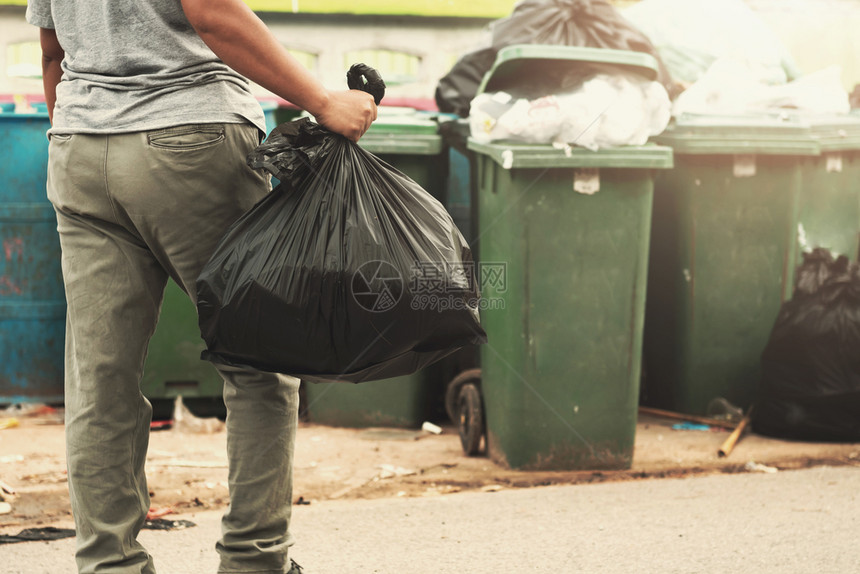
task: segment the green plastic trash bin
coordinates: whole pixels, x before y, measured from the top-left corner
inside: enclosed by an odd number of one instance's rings
[[[655,145],[606,149],[595,152],[576,148],[567,153],[548,145],[496,143],[481,144],[470,138],[468,147],[476,153],[483,325],[490,341],[481,348],[482,388],[486,416],[488,451],[492,459],[512,468],[550,470],[630,468],[632,460],[638,404],[642,337],[654,172],[673,166],[671,149]],[[581,68],[580,61],[618,65],[654,78],[657,63],[648,55],[620,51],[534,46],[501,51],[485,85],[493,91],[506,88],[500,77],[516,78],[523,69],[538,69],[544,62],[556,69],[566,66]]]
[[[436,364],[412,375],[354,385],[342,383],[306,383],[307,414],[312,422],[337,426],[359,427],[382,426],[410,428],[420,427],[423,421],[438,418],[443,411],[444,381],[440,372],[441,366]],[[438,124],[434,119],[412,109],[380,107],[377,120],[359,142],[361,146],[406,174],[439,200],[444,202],[447,161],[446,151],[438,134]]]
[[[720,397],[746,409],[753,401],[760,374],[760,358],[783,300],[791,298],[795,265],[798,259],[797,238],[798,203],[804,184],[804,172],[818,160],[821,145],[811,135],[810,127],[796,118],[757,116],[731,118],[691,116],[681,118],[655,141],[674,148],[675,169],[660,173],[656,180],[645,334],[645,377],[642,401],[647,404],[686,413],[705,414],[711,400]]]
[[[481,349],[482,380],[490,457],[516,469],[622,469],[631,465],[637,415],[641,350],[654,169],[672,167],[672,151],[659,145],[596,151],[575,150],[570,156],[546,146],[469,143],[478,154],[481,241],[480,264],[483,294],[482,322],[490,342]],[[600,187],[594,195],[579,194],[573,187],[580,181]]]
[[[800,249],[798,255],[818,247],[823,247],[857,261],[860,241],[860,117],[847,116],[809,117],[803,119],[810,127],[812,137],[821,145],[821,156],[804,159],[802,181],[798,212],[798,240]]]

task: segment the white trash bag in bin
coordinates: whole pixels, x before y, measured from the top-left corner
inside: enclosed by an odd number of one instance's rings
[[[596,74],[587,79],[573,91],[531,99],[517,98],[506,92],[486,93],[478,95],[471,103],[470,126],[472,137],[483,143],[504,140],[526,143],[578,145],[592,150],[623,145],[644,145],[650,137],[665,131],[671,116],[671,102],[665,89],[659,82],[647,80],[635,75],[615,74]]]

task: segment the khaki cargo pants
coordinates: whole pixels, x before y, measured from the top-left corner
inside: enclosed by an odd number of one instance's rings
[[[77,531],[76,559],[80,573],[154,574],[153,559],[136,539],[150,504],[144,469],[152,408],[139,388],[148,343],[155,329],[166,282],[170,276],[196,301],[195,281],[217,243],[230,224],[269,191],[266,177],[246,167],[245,156],[259,141],[256,127],[237,124],[202,124],[131,134],[51,136],[47,193],[57,212],[68,313],[65,398],[68,483]],[[217,544],[222,572],[284,573],[288,568],[287,549],[293,543],[288,531],[291,507],[292,461],[297,420],[298,380],[288,377],[222,368],[227,418],[230,506],[222,521],[222,538]]]

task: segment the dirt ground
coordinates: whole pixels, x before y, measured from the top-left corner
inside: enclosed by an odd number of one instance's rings
[[[299,504],[329,499],[360,499],[403,496],[410,497],[437,496],[468,490],[494,490],[545,485],[680,477],[703,474],[749,472],[745,467],[750,461],[781,470],[824,465],[860,465],[860,444],[818,444],[780,441],[748,434],[728,458],[718,458],[717,451],[728,435],[728,431],[678,431],[671,428],[677,421],[640,414],[632,469],[624,471],[539,472],[506,470],[485,457],[465,457],[454,426],[444,427],[440,436],[422,431],[390,429],[345,429],[302,423],[298,433],[295,466],[294,499]],[[0,515],[0,533],[13,533],[22,528],[43,525],[70,527],[70,509],[67,493],[61,413],[19,417],[18,427],[0,430],[0,481],[16,493],[4,495],[12,511]],[[225,433],[216,419],[198,419],[171,429],[152,431],[146,470],[154,508],[170,508],[177,513],[225,507],[228,502]]]

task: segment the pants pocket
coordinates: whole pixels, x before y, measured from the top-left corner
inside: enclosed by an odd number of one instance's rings
[[[225,129],[223,125],[217,124],[206,124],[202,125],[186,125],[147,132],[147,144],[153,148],[180,152],[198,150],[216,146],[222,143],[225,139]]]

